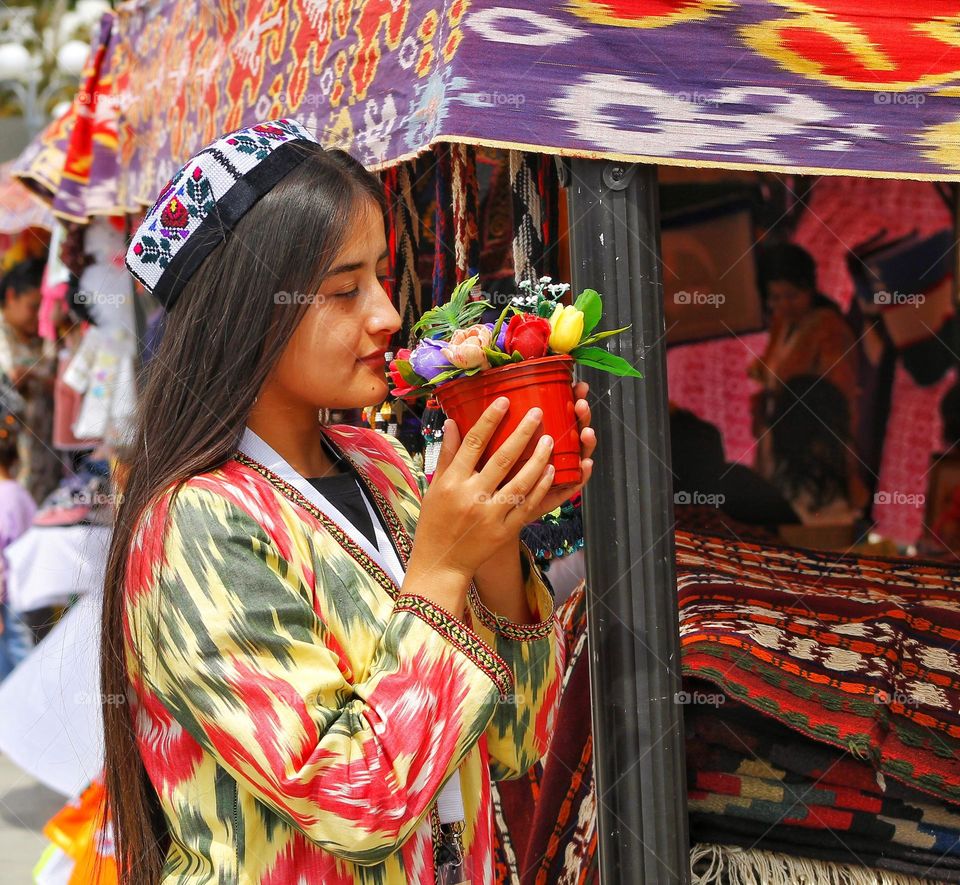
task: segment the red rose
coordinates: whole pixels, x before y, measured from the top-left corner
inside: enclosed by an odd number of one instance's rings
[[[513,315],[509,322],[504,341],[504,349],[506,353],[519,352],[524,359],[537,359],[545,356],[548,351],[548,342],[551,332],[551,327],[547,319],[524,313]]]
[[[415,389],[403,377],[396,366],[396,360],[409,361],[411,353],[411,349],[401,349],[397,351],[394,359],[390,364],[388,368],[388,372],[392,386],[391,394],[398,397],[405,396]]]
[[[163,227],[170,228],[185,228],[189,222],[189,212],[182,202],[174,196],[161,213],[161,223]]]

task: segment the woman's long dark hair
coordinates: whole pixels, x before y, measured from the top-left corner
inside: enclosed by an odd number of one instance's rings
[[[225,463],[235,450],[256,396],[278,360],[308,306],[308,299],[276,297],[278,292],[314,294],[334,257],[349,236],[351,223],[364,201],[386,209],[380,180],[345,153],[304,144],[305,159],[252,208],[191,278],[167,319],[162,343],[146,368],[141,386],[135,430],[123,460],[128,467],[117,514],[105,579],[101,645],[101,677],[103,697],[126,696],[128,684],[123,633],[123,604],[128,554],[135,527],[145,508],[162,492]],[[160,880],[167,843],[166,828],[160,805],[139,754],[129,706],[103,703],[108,811],[115,833],[117,863],[123,885],[153,885]]]
[[[777,394],[770,422],[774,463],[774,482],[789,499],[793,500],[803,493],[808,494],[815,510],[836,499],[848,497],[850,450],[852,445],[850,409],[847,400],[838,387],[825,378],[813,375],[799,375],[785,383]]]

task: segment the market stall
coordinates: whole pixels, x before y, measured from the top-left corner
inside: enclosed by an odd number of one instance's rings
[[[815,6],[757,0],[737,5],[703,2],[650,5],[577,2],[562,10],[528,2],[508,7],[488,0],[389,4],[369,1],[348,9],[313,3],[270,5],[252,0],[223,9],[195,0],[140,0],[105,15],[75,107],[19,159],[16,173],[50,201],[57,216],[73,223],[139,213],[187,155],[222,132],[274,116],[296,116],[328,146],[343,147],[383,174],[392,200],[397,296],[408,331],[414,319],[477,269],[505,271],[518,277],[557,271],[566,236],[574,290],[592,286],[606,294],[610,323],[633,328],[608,346],[643,371],[645,380],[609,380],[591,372],[600,449],[584,507],[593,713],[600,871],[611,882],[626,868],[642,881],[687,882],[689,867],[682,708],[674,702],[680,678],[667,389],[667,363],[656,165],[780,172],[794,204],[808,205],[794,175],[834,175],[946,181],[960,178],[956,86],[960,65],[949,17],[955,9],[906,11],[892,4]],[[486,149],[500,149],[513,234],[497,241],[477,205]]]

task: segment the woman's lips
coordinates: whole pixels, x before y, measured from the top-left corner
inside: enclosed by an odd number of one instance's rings
[[[385,355],[387,351],[382,351],[366,357],[362,357],[359,361],[363,363],[375,371],[383,372],[386,371]]]

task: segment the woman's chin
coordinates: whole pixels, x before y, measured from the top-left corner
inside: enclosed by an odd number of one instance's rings
[[[356,398],[357,402],[352,408],[362,408],[370,406],[378,406],[382,404],[389,394],[389,385],[384,381],[377,380],[368,387],[367,391],[362,394],[358,394]]]

